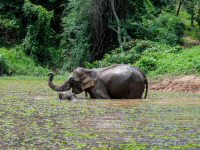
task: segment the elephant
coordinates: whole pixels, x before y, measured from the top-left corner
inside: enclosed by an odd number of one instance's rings
[[[79,94],[84,91],[89,94],[91,98],[104,99],[141,99],[144,91],[145,86],[146,90],[144,98],[146,98],[148,90],[148,82],[146,76],[141,69],[131,65],[121,64],[116,64],[118,65],[107,66],[109,67],[99,68],[87,69],[80,67],[76,68],[68,78],[59,86],[53,84],[52,81],[54,76],[55,75],[51,72],[48,73],[49,78],[48,79],[48,84],[50,88],[56,91],[67,91],[71,89],[72,87],[72,92],[76,94]]]
[[[59,98],[62,100],[72,100],[77,98],[74,93],[70,92],[59,92]]]

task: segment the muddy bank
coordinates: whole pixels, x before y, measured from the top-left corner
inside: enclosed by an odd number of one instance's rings
[[[160,91],[173,91],[187,93],[200,93],[200,77],[198,76],[193,75],[190,75],[186,76],[173,79],[169,78],[165,79],[162,81],[158,83],[152,84],[151,84],[149,89],[151,90]]]

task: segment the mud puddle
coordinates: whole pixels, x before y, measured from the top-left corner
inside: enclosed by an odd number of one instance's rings
[[[53,99],[64,102],[65,101],[65,102],[84,103],[90,105],[102,106],[107,107],[136,107],[142,105],[146,105],[150,104],[157,105],[196,105],[200,104],[200,98],[179,98],[175,97],[160,99],[117,99],[105,100],[107,99],[102,100],[90,99],[89,98],[85,99],[80,99],[80,98],[72,100],[61,100],[60,99],[56,97],[41,96],[37,96],[33,98],[36,100],[47,99]]]
[[[161,100],[153,99],[115,99],[107,101],[106,100],[98,101],[92,100],[94,101],[87,101],[86,103],[89,105],[93,105],[109,107],[136,107],[140,105],[148,104],[161,105],[191,105],[200,104],[200,98],[169,98],[165,99],[159,99]]]

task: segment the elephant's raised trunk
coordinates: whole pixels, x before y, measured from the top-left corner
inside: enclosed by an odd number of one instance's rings
[[[70,86],[69,80],[70,78],[69,76],[62,85],[58,86],[53,84],[52,82],[54,74],[51,72],[48,73],[49,79],[48,80],[48,84],[50,88],[56,91],[65,91],[70,90],[71,87]]]

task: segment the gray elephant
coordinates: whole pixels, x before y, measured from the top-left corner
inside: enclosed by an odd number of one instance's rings
[[[70,92],[59,92],[59,98],[62,100],[72,100],[77,98],[74,93]]]
[[[115,65],[107,67],[102,68],[86,69],[80,67],[74,70],[70,76],[64,81],[64,83],[59,86],[57,86],[52,83],[53,77],[54,76],[52,72],[48,73],[49,77],[48,82],[49,87],[54,90],[57,91],[67,91],[71,89],[72,87],[72,92],[76,94],[80,94],[83,91],[88,92],[91,98],[106,99],[138,99],[142,98],[142,95],[144,91],[145,86],[146,84],[146,90],[144,98],[146,98],[148,89],[148,82],[146,77],[144,73],[138,68],[134,66],[123,64],[117,64],[119,65]]]

